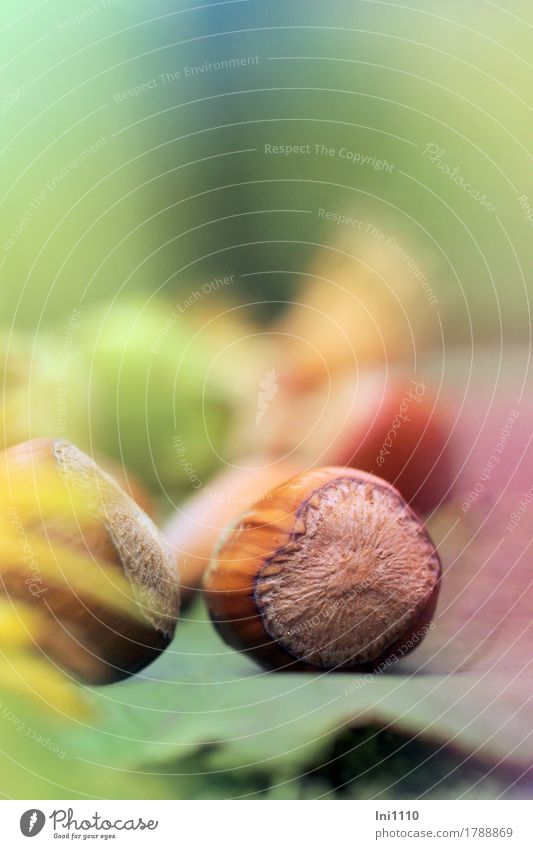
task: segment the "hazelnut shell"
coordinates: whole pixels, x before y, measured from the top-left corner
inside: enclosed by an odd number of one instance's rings
[[[56,663],[85,683],[102,684],[117,681],[145,667],[170,643],[176,626],[179,608],[179,587],[170,549],[151,521],[121,488],[87,456],[70,443],[57,439],[38,439],[3,451],[0,469],[13,493],[29,493],[37,506],[30,516],[19,514],[19,557],[1,568],[2,582],[0,589],[16,606],[17,600],[37,607],[46,617],[49,626],[35,637],[36,647]],[[43,545],[48,564],[36,581],[37,557],[33,563],[21,556],[24,542],[37,551]],[[51,488],[61,491],[61,504],[49,507]],[[88,564],[80,575],[78,563]]]
[[[306,472],[267,494],[223,535],[204,578],[205,595],[212,620],[223,639],[235,649],[247,652],[268,669],[307,670],[315,669],[377,670],[408,652],[421,641],[431,621],[436,606],[441,570],[439,558],[423,525],[397,491],[384,480],[352,468],[329,467]]]

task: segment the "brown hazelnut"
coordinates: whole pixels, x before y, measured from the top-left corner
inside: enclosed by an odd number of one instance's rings
[[[353,467],[380,476],[395,486],[414,509],[422,513],[428,513],[451,496],[454,479],[453,441],[450,422],[453,403],[450,398],[444,403],[424,380],[416,378],[406,370],[396,370],[390,376],[380,371],[369,370],[356,375],[339,377],[331,383],[309,392],[284,396],[272,414],[266,439],[269,449],[280,456],[292,451],[307,466],[328,465]]]
[[[331,391],[332,397],[328,409],[316,428],[302,444],[308,462],[339,466],[349,466],[380,476],[395,486],[413,508],[422,513],[430,512],[449,496],[452,489],[454,468],[449,421],[432,388],[423,381],[414,379],[404,371],[394,375],[385,383],[382,374],[372,373],[336,382]]]
[[[294,300],[284,312],[274,328],[280,334],[276,339],[281,386],[293,392],[307,391],[337,377],[368,366],[389,367],[392,362],[408,362],[412,359],[414,339],[417,352],[426,351],[438,329],[434,311],[428,298],[423,297],[420,281],[403,260],[379,241],[353,242],[353,231],[347,230],[338,241],[315,253],[309,275],[303,278]]]
[[[0,592],[16,605],[17,601],[37,607],[48,623],[35,638],[36,646],[53,661],[86,683],[101,684],[119,680],[141,669],[153,660],[169,643],[175,631],[179,608],[179,587],[170,549],[152,522],[121,488],[87,456],[70,443],[57,439],[39,439],[10,448],[1,454],[0,468],[3,484],[11,493],[13,506],[6,527],[12,526],[13,560],[2,566]]]
[[[396,490],[384,480],[350,468],[327,467],[306,472],[274,490],[258,501],[222,538],[204,578],[206,601],[215,626],[228,645],[248,652],[266,668],[345,670],[372,670],[404,654],[421,641],[431,621],[436,604],[441,570],[439,558],[423,525]]]

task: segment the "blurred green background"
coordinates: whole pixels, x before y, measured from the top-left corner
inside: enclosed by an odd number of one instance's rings
[[[233,0],[195,5],[178,0],[117,0],[32,2],[4,0],[0,9],[1,74],[0,79],[0,307],[3,444],[43,435],[65,435],[87,451],[122,464],[145,484],[164,516],[194,488],[190,469],[204,481],[218,467],[236,459],[240,445],[231,434],[250,391],[275,359],[276,337],[269,337],[290,301],[304,300],[309,276],[347,257],[348,275],[378,253],[391,263],[385,283],[394,293],[396,274],[421,269],[433,296],[431,303],[419,277],[407,314],[412,341],[402,365],[415,374],[427,363],[446,387],[446,360],[455,351],[464,357],[464,375],[454,372],[454,389],[460,398],[478,353],[489,347],[496,355],[484,378],[490,387],[509,352],[529,344],[533,208],[531,176],[531,3],[515,0],[501,8],[481,0],[468,3],[416,0],[409,4],[373,1]],[[206,766],[205,782],[180,780],[169,795],[268,792],[278,779],[234,772],[235,785],[222,787]],[[310,761],[320,792],[329,793],[342,780],[321,767],[330,750]],[[36,797],[60,792],[32,780],[25,791]],[[137,776],[128,795],[159,794]],[[353,794],[370,795],[374,779],[354,783]],[[308,777],[293,795],[320,795]],[[370,763],[379,761],[366,737],[359,741]],[[19,778],[4,794],[24,794],[26,784]],[[348,780],[355,781],[357,766],[346,756]],[[99,777],[87,774],[87,793],[94,793]],[[326,743],[351,749],[346,737]],[[416,782],[395,793],[416,794]],[[85,793],[79,762],[77,792]],[[1,731],[12,742],[12,724]],[[393,736],[382,745],[398,748]],[[338,223],[341,215],[359,223]]]
[[[169,476],[171,417],[177,430],[194,431],[200,401],[190,385],[206,379],[207,416],[215,441],[223,436],[224,397],[237,395],[242,376],[228,372],[242,362],[242,326],[225,328],[225,345],[237,345],[230,363],[223,358],[214,374],[200,364],[194,379],[175,362],[195,332],[189,357],[205,364],[214,360],[206,319],[234,307],[233,319],[267,322],[296,294],[320,247],[340,244],[361,258],[391,240],[405,259],[421,269],[438,304],[427,315],[424,329],[440,357],[446,346],[528,341],[531,245],[530,132],[530,26],[526,2],[502,10],[488,4],[390,3],[220,2],[192,8],[184,3],[97,2],[87,5],[53,1],[42,4],[3,3],[0,37],[3,45],[1,151],[4,178],[0,208],[2,235],[0,307],[7,348],[10,332],[29,331],[36,345],[33,369],[47,356],[63,368],[45,431],[63,426],[71,437],[121,457],[155,485],[182,491],[188,481]],[[190,443],[195,463],[206,472],[219,462],[201,433]],[[103,410],[119,378],[118,421]],[[57,405],[66,393],[68,411],[58,424]],[[339,214],[358,219],[358,228],[337,223]],[[34,413],[30,428],[33,436],[43,429]],[[212,286],[229,276],[231,285]],[[419,302],[428,301],[420,285]],[[162,399],[164,384],[173,389]]]

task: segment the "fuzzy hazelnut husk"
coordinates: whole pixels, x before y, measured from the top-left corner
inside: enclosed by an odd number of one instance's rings
[[[169,547],[150,519],[120,487],[87,456],[73,445],[60,439],[39,439],[6,449],[0,456],[1,471],[7,486],[36,506],[28,514],[16,513],[17,541],[12,564],[2,565],[0,591],[16,606],[17,600],[38,607],[48,623],[34,638],[36,646],[55,663],[85,683],[102,684],[118,681],[138,671],[154,660],[169,643],[175,631],[179,609],[179,583]],[[51,507],[52,491],[55,499]]]
[[[210,560],[215,545],[222,531],[248,507],[255,503],[264,493],[295,476],[302,469],[301,464],[288,460],[277,460],[263,456],[243,457],[236,466],[223,469],[178,508],[163,528],[163,532],[173,550],[180,578],[181,603],[182,611],[190,605],[201,585],[204,572]]]
[[[156,516],[157,512],[156,507],[152,497],[138,477],[123,465],[107,457],[97,456],[95,460],[100,468],[112,478],[115,482],[141,509],[145,513],[156,522],[157,520]]]
[[[351,468],[327,467],[306,472],[263,496],[222,538],[204,578],[205,598],[215,627],[228,644],[251,655],[266,668],[292,670],[377,670],[390,665],[421,642],[432,620],[438,596],[441,567],[437,553],[423,525],[398,492],[384,480]]]

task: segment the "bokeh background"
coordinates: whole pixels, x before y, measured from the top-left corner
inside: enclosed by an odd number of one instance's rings
[[[33,650],[31,637],[15,634],[16,612],[5,596],[0,701],[1,791],[6,797],[267,798],[524,796],[530,793],[527,707],[530,595],[527,571],[531,516],[521,506],[531,485],[530,312],[533,206],[531,173],[532,9],[526,0],[497,3],[267,0],[226,0],[210,3],[123,0],[3,2],[0,11],[1,76],[0,99],[0,351],[2,447],[40,436],[63,436],[117,471],[126,488],[144,487],[158,521],[166,522],[221,469],[240,467],[245,456],[284,457],[310,465],[342,456],[328,451],[347,421],[361,442],[386,409],[385,438],[395,414],[385,403],[391,386],[424,385],[437,428],[436,453],[407,496],[428,485],[432,498],[421,507],[453,574],[425,655],[375,682],[349,683],[341,676],[267,676],[220,644],[206,621],[201,599],[184,612],[175,643],[163,658],[131,682],[93,691],[56,678],[57,698],[28,680],[17,657]],[[488,716],[493,666],[520,677]],[[492,650],[467,664],[471,640]],[[431,470],[446,457],[446,471],[432,484]],[[420,450],[418,436],[409,447],[405,463]],[[506,428],[497,463],[486,469]],[[507,529],[518,509],[520,531]],[[259,419],[259,395],[269,403]]]

